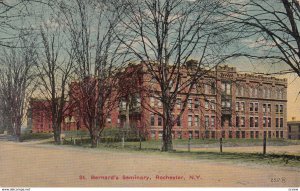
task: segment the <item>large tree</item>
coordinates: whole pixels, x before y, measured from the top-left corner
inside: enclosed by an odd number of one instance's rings
[[[18,44],[25,48],[19,49],[7,48],[2,50],[0,57],[0,98],[2,103],[0,107],[1,109],[1,114],[7,131],[11,134],[15,136],[17,141],[21,140],[20,139],[21,131],[21,127],[23,123],[25,107],[28,99],[34,90],[33,86],[34,79],[36,76],[34,72],[33,68],[36,64],[36,55],[35,44],[34,39],[22,38],[25,36],[21,35],[22,36]]]
[[[39,33],[42,44],[39,55],[39,62],[37,68],[39,79],[39,97],[47,100],[45,108],[47,112],[50,112],[50,116],[48,116],[52,123],[52,127],[54,134],[55,143],[60,145],[61,141],[61,125],[64,119],[67,109],[70,109],[71,105],[67,103],[68,88],[74,71],[73,67],[74,61],[73,63],[74,54],[70,49],[66,42],[66,37],[63,33],[61,23],[56,23],[55,28],[54,25],[48,22],[42,24]],[[55,22],[55,19],[52,19],[52,22]]]
[[[128,50],[130,54],[134,55],[137,59],[143,63],[149,76],[148,83],[152,80],[158,85],[158,89],[153,91],[148,91],[147,96],[153,97],[158,101],[162,103],[162,110],[157,110],[149,105],[145,106],[148,110],[162,117],[163,121],[163,142],[162,151],[169,151],[173,149],[172,140],[172,129],[185,110],[186,105],[194,85],[198,82],[199,78],[206,73],[203,69],[206,67],[212,68],[218,64],[221,58],[216,55],[222,50],[221,39],[221,31],[219,31],[219,22],[223,17],[217,13],[224,2],[220,0],[204,1],[197,0],[195,1],[173,0],[127,0],[113,2],[116,8],[116,12],[126,12],[126,14],[119,17],[120,21],[119,27],[114,30],[118,35],[119,39]],[[182,104],[182,109],[180,113],[177,117],[172,117],[172,112],[175,106],[178,94],[183,97]],[[189,62],[187,61],[192,58],[196,60]]]
[[[117,106],[118,98],[116,89],[118,81],[116,74],[119,70],[126,56],[118,54],[120,46],[113,32],[117,22],[117,14],[112,11],[107,1],[103,0],[73,0],[69,1],[61,1],[59,5],[62,15],[61,19],[65,20],[66,28],[69,33],[70,45],[75,54],[75,67],[77,78],[79,82],[76,86],[76,90],[72,96],[73,101],[78,104],[78,113],[85,126],[89,131],[91,138],[91,146],[96,148],[101,133],[106,125],[106,121],[109,116],[111,111]]]
[[[229,57],[245,56],[252,59],[259,59],[268,60],[275,64],[277,63],[286,65],[287,71],[284,72],[292,72],[300,76],[300,35],[299,31],[300,23],[300,2],[297,0],[251,0],[235,1],[231,0],[221,13],[227,16],[227,27],[231,29],[231,34],[242,44],[246,44],[249,48],[243,48],[239,47],[235,54],[230,55]]]

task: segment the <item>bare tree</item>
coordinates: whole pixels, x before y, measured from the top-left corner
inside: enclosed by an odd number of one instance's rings
[[[33,92],[34,88],[30,88],[34,80],[35,75],[33,69],[36,63],[36,56],[35,45],[34,40],[31,39],[21,38],[20,43],[21,46],[28,47],[21,49],[4,49],[1,55],[0,82],[0,99],[2,100],[1,109],[1,114],[4,121],[6,128],[12,135],[16,136],[16,140],[19,141],[21,133],[21,126],[23,122],[24,112],[27,100]]]
[[[49,117],[52,122],[52,127],[54,134],[55,143],[60,145],[61,141],[61,125],[64,119],[66,111],[71,105],[67,103],[68,90],[68,86],[70,82],[73,72],[73,56],[74,58],[73,52],[70,51],[70,47],[66,46],[66,40],[63,34],[61,25],[57,24],[55,28],[49,27],[45,22],[40,29],[40,36],[42,41],[42,45],[41,52],[39,55],[39,62],[37,66],[39,77],[40,96],[45,99],[46,99],[48,104],[45,108],[52,115]]]
[[[109,116],[111,111],[117,106],[118,98],[117,87],[118,79],[116,75],[124,61],[123,56],[118,54],[118,50],[120,46],[113,32],[115,26],[117,21],[117,14],[113,12],[106,1],[96,0],[87,1],[81,0],[75,0],[71,1],[61,1],[60,5],[60,11],[64,14],[64,18],[70,37],[71,46],[75,54],[76,67],[77,78],[79,82],[75,87],[72,94],[72,99],[78,106],[78,114],[80,117],[80,121],[83,121],[84,125],[89,131],[91,138],[91,146],[96,148],[100,135],[106,124],[106,120]]]
[[[22,46],[18,42],[19,36],[22,35],[30,36],[32,33],[20,33],[21,29],[23,32],[24,30],[31,31],[32,27],[30,25],[28,21],[30,20],[34,20],[34,17],[37,12],[36,6],[43,5],[50,7],[54,6],[55,0],[50,0],[52,1],[46,0],[1,0],[0,3],[0,46],[13,48]]]
[[[231,32],[240,43],[248,46],[248,49],[239,47],[235,54],[228,56],[230,57],[245,56],[252,59],[258,59],[269,60],[274,64],[278,63],[280,64],[285,63],[288,69],[285,72],[291,73],[292,72],[300,76],[300,37],[299,33],[300,19],[300,4],[298,0],[247,0],[243,1],[230,1],[227,6],[224,7],[222,14],[227,15],[227,27],[232,29]]]
[[[121,21],[120,28],[116,28],[114,32],[118,34],[119,39],[123,44],[137,59],[141,61],[149,75],[146,79],[148,79],[147,93],[143,96],[153,97],[157,100],[162,103],[162,110],[157,110],[148,104],[143,107],[163,118],[163,142],[162,151],[169,151],[173,149],[172,140],[172,128],[184,112],[193,87],[206,72],[205,68],[213,68],[220,62],[220,58],[216,55],[221,52],[222,48],[220,41],[221,34],[218,30],[218,21],[222,19],[220,15],[216,14],[222,5],[223,1],[218,0],[208,1],[159,0],[148,0],[144,1],[136,0],[128,0],[120,2],[113,2],[116,7],[116,12],[125,10],[126,14],[119,17]],[[172,116],[172,112],[175,106],[178,94],[183,97],[182,108],[177,118]],[[152,89],[150,88],[152,78],[159,87]],[[191,58],[195,58],[196,60],[188,62]]]

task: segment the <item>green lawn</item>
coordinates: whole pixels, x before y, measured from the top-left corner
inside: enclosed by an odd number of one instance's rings
[[[21,141],[39,140],[44,139],[48,139],[52,137],[53,137],[53,133],[24,133],[26,134],[21,134]]]
[[[161,147],[161,140],[155,141],[145,141],[141,143],[142,148],[140,149],[140,142],[125,142],[124,148],[121,142],[100,142],[97,149],[104,150],[119,152],[135,152],[151,154],[167,155],[171,155],[173,157],[177,157],[191,159],[202,159],[222,161],[237,162],[255,163],[262,164],[273,164],[283,166],[300,167],[300,156],[298,156],[287,154],[280,154],[268,153],[264,155],[260,153],[252,153],[230,152],[226,151],[226,146],[262,146],[262,140],[254,139],[228,139],[223,141],[224,148],[222,153],[218,152],[202,151],[198,151],[188,152],[186,148],[186,150],[179,150],[171,152],[165,153],[160,151]],[[218,140],[191,140],[191,147],[200,147],[219,146]],[[299,140],[296,141],[292,140],[268,140],[267,145],[277,146],[290,145],[296,145],[300,144]],[[178,148],[183,147],[187,148],[188,140],[174,140],[174,149]],[[78,139],[76,147],[77,146],[89,148],[90,144],[88,139],[86,139],[81,142]],[[65,141],[64,144],[71,145],[74,143],[70,141]]]

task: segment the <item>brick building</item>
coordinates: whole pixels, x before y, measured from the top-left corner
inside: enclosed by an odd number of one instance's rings
[[[52,125],[51,109],[50,102],[46,100],[42,99],[40,99],[32,98],[29,102],[29,108],[27,111],[27,127],[30,128],[33,133],[48,133],[53,132]],[[75,118],[71,113],[71,111],[69,107],[69,102],[68,104],[67,102],[66,107],[64,114],[64,119],[61,125],[62,131],[70,131],[75,130],[77,129],[76,124]]]
[[[300,140],[300,121],[295,120],[295,118],[293,118],[292,121],[288,121],[287,123],[288,127],[288,139],[294,139],[298,140],[296,139]]]
[[[173,138],[218,138],[222,137],[227,138],[262,138],[264,133],[270,138],[287,138],[287,80],[264,76],[238,73],[234,67],[222,66],[215,70],[206,72],[192,89],[191,95],[187,101],[187,106],[184,112],[173,128],[172,132]],[[148,95],[149,89],[159,95],[158,84],[152,78],[143,64],[129,65],[119,74],[120,81],[119,89],[122,93],[118,103],[107,119],[107,127],[124,127],[126,120],[130,122],[130,126],[147,129],[149,139],[158,139],[162,137],[162,118],[150,110],[162,111],[162,103],[154,96]],[[185,97],[184,92],[178,96],[173,113],[176,117],[182,108]],[[76,125],[84,128],[77,116],[73,113],[69,118],[74,130]],[[187,77],[186,69],[182,69],[183,76],[182,84]]]

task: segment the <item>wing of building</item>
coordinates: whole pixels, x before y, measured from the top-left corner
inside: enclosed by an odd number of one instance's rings
[[[221,137],[226,138],[262,138],[266,134],[268,138],[287,138],[287,80],[264,76],[237,72],[236,67],[220,66],[215,69],[207,71],[197,82],[193,87],[189,97],[186,101],[185,92],[179,93],[177,96],[173,112],[174,117],[179,114],[185,101],[187,102],[185,110],[182,115],[176,122],[172,130],[173,139],[190,138],[196,139],[203,138],[209,138],[216,139]],[[106,128],[123,128],[128,123],[131,128],[144,128],[148,133],[148,139],[160,139],[162,135],[163,118],[156,114],[162,111],[162,104],[160,99],[144,92],[150,90],[159,96],[160,92],[160,87],[147,71],[146,67],[142,64],[129,65],[125,68],[119,74],[120,81],[118,89],[119,101],[115,108],[111,111],[106,123]],[[51,119],[44,116],[50,116],[49,111],[40,108],[41,100],[32,100],[30,103],[30,114],[29,118],[31,127],[33,132],[47,132],[51,131]],[[86,129],[76,109],[78,105],[73,107],[72,111],[66,112],[64,121],[62,126],[62,130],[69,130]],[[81,95],[73,89],[79,84],[74,82],[71,85],[70,97]],[[188,78],[188,72],[183,71],[183,79]],[[153,112],[148,107],[154,108],[158,112]]]

